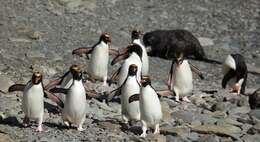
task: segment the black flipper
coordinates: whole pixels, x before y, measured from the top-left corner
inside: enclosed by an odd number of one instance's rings
[[[222,88],[226,88],[226,85],[229,80],[234,77],[235,77],[235,71],[231,69],[224,75],[224,78],[222,80]]]
[[[20,91],[24,91],[24,88],[27,86],[24,84],[15,84],[13,85],[8,88],[8,92]]]
[[[131,96],[130,95],[128,102],[131,103],[135,101],[139,101],[140,94],[135,94]]]
[[[67,94],[69,89],[59,88],[55,88],[57,87],[50,89],[50,92],[53,93],[60,93]]]
[[[200,79],[204,80],[204,77],[202,73],[197,67],[190,63],[189,63],[192,71],[197,74],[200,78]]]
[[[114,97],[114,96],[118,96],[121,95],[121,87],[118,88],[110,92],[107,96],[107,100],[106,101],[108,105],[108,102],[112,100]],[[115,92],[115,93],[114,94],[114,92]]]
[[[44,92],[44,97],[49,99],[56,103],[60,108],[64,108],[64,102],[62,102],[62,100],[58,97],[55,95],[51,93],[46,90]]]
[[[113,73],[109,81],[108,80],[109,87],[112,83],[117,82],[115,80],[117,79],[119,74],[121,70],[121,67]]]
[[[173,61],[172,60],[171,67],[169,73],[167,84],[169,90],[173,89],[171,87],[171,86],[173,78],[173,66],[175,62]]]

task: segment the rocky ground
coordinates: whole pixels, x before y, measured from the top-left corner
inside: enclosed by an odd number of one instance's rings
[[[139,138],[140,130],[139,123],[129,130],[122,128],[120,116],[120,104],[113,102],[109,106],[94,99],[88,100],[88,110],[86,122],[84,123],[85,131],[79,132],[73,129],[67,129],[64,125],[56,106],[47,99],[45,105],[45,113],[44,132],[40,133],[35,132],[35,126],[24,129],[21,125],[23,114],[21,110],[21,93],[7,93],[8,87],[15,83],[25,83],[30,79],[32,72],[31,68],[36,68],[44,72],[44,80],[45,84],[52,78],[62,75],[68,69],[71,64],[79,64],[86,70],[88,61],[84,58],[72,56],[71,51],[77,47],[93,45],[98,39],[101,32],[108,32],[112,35],[112,47],[125,47],[130,41],[130,30],[134,27],[141,28],[144,32],[159,29],[175,29],[180,28],[189,30],[200,40],[208,56],[222,61],[229,53],[240,53],[245,56],[247,63],[254,66],[260,66],[260,4],[259,0],[238,0],[234,1],[228,0],[147,0],[109,0],[44,0],[0,0],[0,11],[0,121],[0,141],[134,141],[200,141],[221,142],[238,141],[255,142],[260,140],[260,110],[250,110],[246,96],[235,96],[221,88],[221,66],[199,62],[191,61],[204,72],[205,80],[201,80],[195,75],[192,103],[177,103],[171,98],[161,98],[161,103],[163,107],[164,117],[161,124],[161,135],[155,135],[149,134],[147,139]],[[158,90],[166,88],[166,77],[170,67],[170,62],[157,58],[150,58],[150,70],[153,80],[152,85]],[[248,78],[247,93],[252,92],[259,87],[260,77],[250,74]],[[110,90],[113,88],[102,88],[100,81],[90,86],[97,91]],[[120,66],[109,67],[110,74]],[[213,94],[208,94],[204,91],[215,91]],[[197,96],[204,96],[203,99]]]

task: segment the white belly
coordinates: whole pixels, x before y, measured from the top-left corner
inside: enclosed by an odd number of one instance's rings
[[[139,105],[139,101],[136,101],[129,103],[129,97],[135,94],[139,94],[140,92],[140,87],[136,80],[136,77],[128,77],[127,81],[125,83],[122,87],[121,94],[121,101],[122,115],[124,115],[130,120],[140,120],[140,114]]]
[[[22,109],[26,116],[30,118],[31,119],[38,119],[43,118],[44,110],[44,101],[43,99],[44,95],[42,85],[41,83],[37,85],[33,85],[30,83],[28,83],[24,91],[24,93],[22,101]]]
[[[122,65],[119,75],[118,86],[120,87],[124,82],[128,74],[129,66],[132,64],[134,64],[138,66],[137,73],[137,80],[140,81],[141,79],[141,73],[142,63],[139,57],[140,56],[134,55],[133,54],[128,58],[126,59]]]
[[[66,98],[65,105],[63,111],[63,119],[66,121],[68,121],[74,124],[78,124],[82,121],[81,120],[85,118],[86,112],[86,101],[85,90],[83,85],[81,81],[74,81],[74,83],[71,87],[67,95],[66,94]]]
[[[90,63],[88,69],[89,67],[89,72],[92,77],[99,80],[103,80],[107,75],[108,70],[109,54],[109,50],[107,45],[97,45],[99,46],[95,47],[91,55]]]
[[[177,67],[175,63],[174,69],[173,84],[172,83],[175,92],[179,94],[181,96],[191,95],[193,87],[192,78],[192,73],[191,69],[187,60],[184,60],[182,64],[178,66]]]
[[[140,102],[141,120],[143,120],[149,125],[154,125],[159,123],[162,118],[162,113],[160,101],[157,95],[157,94],[154,89],[149,86],[146,86],[141,88]]]
[[[132,41],[137,44],[141,47],[143,52],[142,53],[142,75],[149,75],[149,57],[148,57],[146,49],[139,39],[137,40]]]

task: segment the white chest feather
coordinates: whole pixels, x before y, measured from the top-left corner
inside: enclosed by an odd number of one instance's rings
[[[140,40],[141,39],[137,39],[132,42],[135,43],[139,45],[142,49],[142,75],[149,75],[149,57],[148,57],[146,49]]]
[[[26,115],[27,116],[32,119],[37,119],[41,117],[43,117],[44,109],[44,104],[43,100],[44,96],[42,85],[41,83],[37,85],[33,85],[30,81],[25,88],[23,96],[22,104],[22,108],[24,112]]]
[[[119,75],[118,86],[121,86],[125,80],[128,74],[129,66],[132,64],[134,64],[138,66],[137,73],[137,80],[140,81],[141,77],[141,73],[142,63],[139,57],[136,53],[134,53],[130,55],[131,56],[127,58],[122,65]]]
[[[106,45],[103,41],[93,49],[91,56],[91,58],[89,66],[89,72],[91,75],[93,77],[97,79],[103,80],[105,76],[107,76],[108,67],[109,55],[109,48],[107,44]]]
[[[149,124],[151,125],[154,125],[159,123],[162,118],[162,113],[160,101],[158,97],[156,92],[155,91],[151,86],[147,85],[146,87],[142,87],[141,89],[140,102],[141,120],[147,121],[145,122]]]
[[[86,99],[84,85],[83,87],[82,81],[77,81],[75,80],[69,90],[68,94],[66,95],[66,99],[64,108],[63,113],[63,118],[73,123],[80,123],[81,119],[82,120],[84,116],[85,118],[86,110]]]
[[[126,81],[124,85],[122,86],[121,91],[121,102],[122,114],[126,116],[129,119],[139,120],[140,118],[139,101],[136,101],[129,103],[129,97],[130,97],[135,94],[139,94],[140,92],[140,87],[137,81],[135,76],[129,76]]]
[[[182,64],[180,65],[174,65],[173,80],[172,84],[175,92],[179,93],[179,95],[187,95],[191,93],[193,88],[193,86],[192,79],[193,81],[192,72],[190,66],[187,60],[184,60]]]

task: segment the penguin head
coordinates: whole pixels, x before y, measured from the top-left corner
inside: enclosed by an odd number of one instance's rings
[[[146,75],[147,76],[142,76],[141,81],[140,81],[142,86],[145,87],[148,85],[151,85],[151,81],[150,76]]]
[[[136,39],[139,39],[141,35],[142,37],[143,33],[143,32],[136,30],[138,29],[133,29],[131,33],[131,35],[132,41]]]
[[[142,56],[142,52],[143,52],[141,47],[137,44],[130,44],[125,48],[120,49],[120,51],[118,51],[122,54],[120,54],[112,60],[111,66],[112,65],[113,65],[120,61],[125,59],[129,57],[131,55],[129,54],[136,53],[140,58],[141,60]]]
[[[137,73],[138,66],[134,64],[132,64],[129,66],[128,75],[131,76],[135,76]]]
[[[73,65],[70,67],[70,71],[72,75],[74,80],[81,80],[82,78],[82,73],[80,67],[77,65]]]
[[[110,35],[107,33],[102,33],[100,37],[100,43],[102,41],[106,43],[106,44],[110,44],[112,41]]]
[[[42,82],[42,74],[39,72],[37,71],[33,73],[32,78],[33,79],[31,79],[33,84],[38,84]]]
[[[183,52],[176,51],[174,54],[174,60],[177,65],[181,65],[184,59],[184,56]]]

